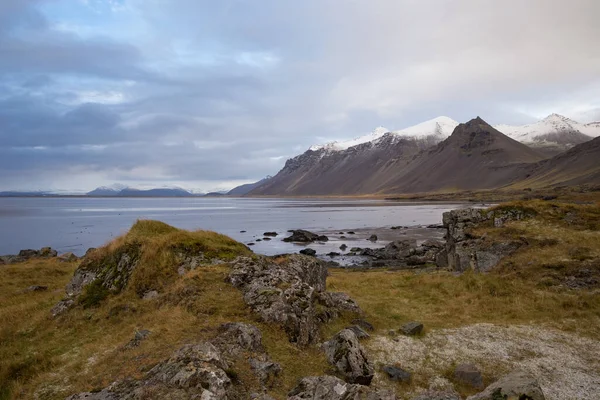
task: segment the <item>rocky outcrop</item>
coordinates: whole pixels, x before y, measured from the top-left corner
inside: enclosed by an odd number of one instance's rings
[[[473,396],[468,397],[467,400],[486,400],[509,399],[538,400],[546,400],[543,392],[536,378],[526,373],[517,371],[507,375],[489,386],[482,392]]]
[[[307,377],[303,378],[294,389],[288,393],[288,400],[356,400],[360,399],[369,400],[395,400],[396,398],[393,392],[382,389],[376,389],[361,385],[347,383],[338,378],[325,375],[327,376]]]
[[[360,309],[356,303],[346,295],[326,292],[327,267],[323,262],[312,257],[296,255],[278,257],[268,257],[260,256],[240,258],[232,264],[232,269],[228,280],[236,287],[242,291],[244,300],[265,322],[277,324],[283,328],[291,342],[304,346],[319,342],[319,326],[335,317],[341,312],[346,311],[358,313]]]
[[[338,333],[330,340],[324,343],[323,348],[329,362],[336,367],[338,372],[343,375],[346,381],[354,384],[369,385],[374,375],[374,371],[373,367],[369,361],[363,348],[360,344],[353,330],[345,329]]]
[[[285,242],[294,242],[309,243],[317,241],[327,241],[330,239],[324,235],[318,235],[314,233],[304,230],[293,230],[291,236],[281,239]]]
[[[531,213],[517,208],[513,209],[502,209],[490,210],[468,208],[443,213],[443,224],[446,229],[446,244],[444,249],[437,254],[436,262],[439,267],[460,271],[470,269],[482,272],[488,271],[498,264],[503,258],[515,252],[525,244],[521,241],[495,242],[484,237],[477,237],[472,234],[471,229],[479,225],[484,224],[500,228],[508,221],[525,219],[531,217]]]
[[[0,256],[0,264],[14,264],[24,262],[30,260],[30,259],[51,258],[57,257],[58,254],[56,250],[55,250],[50,247],[44,247],[39,250],[27,249],[21,250],[18,255],[8,255]]]
[[[93,393],[82,393],[71,396],[68,400],[90,399],[95,400],[139,400],[153,398],[186,399],[246,399],[251,396],[243,386],[235,384],[231,367],[237,362],[242,362],[248,355],[248,361],[261,383],[264,373],[270,378],[276,377],[281,369],[278,364],[271,362],[262,345],[262,337],[259,330],[252,325],[241,323],[229,323],[220,327],[217,338],[211,341],[185,345],[175,352],[169,359],[159,363],[149,371],[143,379],[116,382],[101,391]]]

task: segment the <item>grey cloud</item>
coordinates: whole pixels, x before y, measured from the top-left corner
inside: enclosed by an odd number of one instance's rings
[[[95,186],[96,180],[167,183],[175,180],[196,188],[196,183],[259,179],[278,170],[288,157],[323,139],[345,138],[362,134],[379,125],[398,129],[442,114],[462,121],[478,115],[493,123],[528,123],[547,111],[600,120],[600,49],[596,43],[600,33],[600,3],[592,0],[559,1],[547,0],[489,2],[476,0],[422,2],[387,0],[281,2],[277,0],[255,1],[130,0],[121,15],[144,27],[141,33],[121,36],[116,32],[84,36],[57,30],[39,8],[40,2],[11,0],[0,3],[0,140],[0,189],[43,188],[47,180],[70,187],[72,179]]]

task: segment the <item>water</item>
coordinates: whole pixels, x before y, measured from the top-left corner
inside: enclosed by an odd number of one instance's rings
[[[289,229],[303,229],[328,235],[331,240],[324,244],[311,244],[321,254],[337,250],[341,243],[345,243],[350,247],[381,247],[388,241],[408,236],[422,238],[442,235],[438,230],[425,230],[420,226],[440,223],[442,213],[448,210],[465,206],[460,204],[437,204],[394,202],[382,200],[299,199],[208,198],[0,198],[0,254],[16,254],[20,249],[50,246],[61,252],[73,252],[80,256],[90,247],[98,247],[126,232],[137,219],[150,219],[159,220],[177,227],[191,230],[200,229],[211,230],[225,234],[243,243],[256,243],[252,248],[257,253],[270,255],[298,251],[304,246],[281,241]],[[280,235],[270,241],[255,241],[263,238],[262,232],[275,231]],[[375,244],[366,240],[373,232],[381,239]],[[404,230],[389,230],[391,226],[412,226]],[[339,239],[342,231],[348,239]],[[347,235],[347,231],[355,231],[356,235]]]

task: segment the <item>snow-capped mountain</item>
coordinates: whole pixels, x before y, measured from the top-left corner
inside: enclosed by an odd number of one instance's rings
[[[600,136],[600,123],[583,124],[561,115],[556,114],[552,114],[542,120],[535,123],[520,126],[504,125],[496,125],[495,129],[514,139],[530,146],[543,150],[550,155],[554,155],[567,149],[590,140],[594,137]]]
[[[439,141],[443,140],[449,136],[459,123],[446,116],[441,116],[410,127],[404,129],[393,131],[383,127],[379,127],[369,134],[352,139],[343,141],[334,141],[324,144],[310,146],[309,150],[314,151],[324,150],[329,151],[343,151],[355,146],[366,143],[371,143],[376,144],[382,142],[386,137],[408,139],[431,139]]]

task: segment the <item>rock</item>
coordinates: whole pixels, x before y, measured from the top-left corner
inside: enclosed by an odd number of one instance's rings
[[[359,253],[363,251],[363,249],[359,247],[352,247],[350,250],[351,253]]]
[[[265,232],[264,231],[263,236],[271,237],[275,237],[279,235],[278,234],[277,232]]]
[[[490,385],[482,392],[473,396],[468,397],[467,400],[499,400],[508,399],[531,400],[546,400],[543,392],[536,378],[529,374],[524,372],[517,371],[505,376],[496,382]]]
[[[38,254],[39,257],[45,258],[49,258],[56,257],[58,253],[56,253],[58,252],[50,247],[44,247],[42,248],[41,248]]]
[[[345,233],[342,231],[340,231],[339,234],[342,235]]]
[[[257,242],[261,242],[263,240],[259,238],[259,239],[254,240]]]
[[[392,381],[397,381],[405,383],[410,381],[412,376],[410,372],[404,370],[395,366],[390,365],[382,367],[382,369]]]
[[[282,370],[281,365],[268,359],[250,358],[248,361],[254,373],[259,380],[262,386],[268,388],[273,387]]]
[[[354,319],[350,322],[368,331],[374,331],[374,328],[372,324],[367,321],[363,319]]]
[[[249,246],[253,246],[256,244],[252,242],[250,242],[245,245]]]
[[[261,240],[265,241],[269,241],[273,240],[269,237],[263,237],[263,239]]]
[[[455,380],[460,383],[466,385],[479,389],[483,389],[484,386],[481,372],[477,368],[474,364],[460,364],[455,368],[454,375]]]
[[[71,252],[66,252],[68,253],[64,253],[58,256],[58,260],[62,262],[73,262],[78,260],[79,259],[75,254]]]
[[[348,329],[354,332],[354,333],[359,340],[369,338],[370,336],[364,329],[357,325],[352,325],[346,328],[347,329]]]
[[[423,324],[419,322],[414,321],[404,324],[400,329],[400,331],[405,335],[411,336],[420,334],[422,332],[423,328]]]
[[[344,329],[338,333],[330,340],[324,343],[323,348],[329,362],[337,368],[338,372],[342,374],[347,382],[365,385],[369,385],[374,375],[374,370],[367,358],[366,354],[354,332],[348,329]]]
[[[53,318],[54,318],[60,315],[69,310],[69,309],[75,305],[75,301],[72,299],[64,299],[60,301],[51,309],[51,314]]]
[[[342,244],[339,248],[341,251],[345,251],[346,250],[348,246],[346,244]]]
[[[348,231],[347,234],[353,235],[356,233],[353,231]]]
[[[304,255],[311,256],[316,256],[316,250],[308,248],[302,250],[300,250],[299,253]]]
[[[265,353],[262,343],[262,335],[256,326],[245,323],[236,322],[223,324],[219,327],[217,337],[211,342],[214,344],[228,357],[237,357],[243,352]]]
[[[136,330],[135,335],[134,333],[134,338],[132,339],[125,345],[123,347],[124,350],[128,349],[132,349],[138,347],[144,339],[145,340],[151,333],[151,331],[144,329],[140,330]]]
[[[142,297],[143,300],[151,300],[157,298],[159,295],[158,291],[154,290],[150,290],[150,291],[145,292]]]
[[[393,226],[389,229],[395,230],[402,229],[402,226]]]
[[[37,257],[39,253],[37,250],[29,249],[19,250],[18,256],[26,259],[30,258]]]
[[[444,227],[444,225],[442,224],[429,224],[431,225],[427,225],[426,228],[431,229],[443,229]]]
[[[296,387],[291,390],[288,394],[287,400],[357,400],[361,399],[368,400],[395,400],[396,396],[390,391],[382,389],[378,390],[361,385],[347,383],[336,377],[326,375],[324,376],[306,377],[300,380]]]
[[[283,239],[284,242],[299,242],[308,243],[318,241],[329,241],[328,237],[324,235],[318,235],[308,231],[304,230],[293,230],[292,235]]]
[[[101,391],[92,393],[90,392],[86,392],[72,395],[66,398],[66,400],[120,400],[120,397],[116,394],[109,391],[105,389]]]
[[[370,236],[368,240],[374,242],[378,240],[378,239],[377,235],[373,234],[371,235]]]
[[[429,390],[422,393],[415,397],[411,398],[411,400],[461,400],[461,396],[454,391],[448,390],[441,391],[435,390]]]
[[[341,254],[337,252],[331,252],[326,254],[328,255],[326,256],[333,257],[340,256]]]
[[[436,257],[436,264],[441,268],[448,268],[459,271],[470,269],[477,271],[485,272],[496,266],[501,259],[516,252],[524,243],[520,241],[500,242],[495,242],[481,238],[475,237],[470,233],[473,228],[484,223],[500,228],[508,221],[521,220],[532,216],[526,211],[517,207],[510,209],[501,208],[494,210],[475,209],[471,208],[450,211],[443,214],[443,224],[446,229],[446,246]]]
[[[280,257],[240,257],[233,264],[228,278],[232,285],[242,291],[244,301],[264,322],[277,324],[282,327],[291,342],[304,346],[318,342],[320,326],[336,316],[342,311],[360,312],[358,306],[346,295],[326,292],[327,267],[325,263],[313,257],[298,255],[289,255]]]
[[[42,291],[46,291],[48,290],[48,286],[32,285],[27,288],[26,291],[33,292]]]
[[[424,248],[429,249],[440,249],[444,248],[444,243],[443,243],[440,241],[432,239],[429,239],[424,242],[423,242],[421,246]]]

